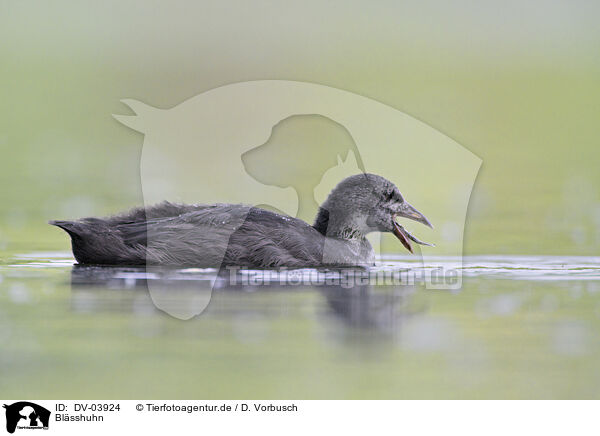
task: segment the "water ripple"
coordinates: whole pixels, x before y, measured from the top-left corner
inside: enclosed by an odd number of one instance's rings
[[[374,272],[382,271],[387,272],[404,271],[409,270],[417,273],[441,268],[446,270],[454,269],[462,273],[463,277],[479,277],[483,278],[531,280],[540,281],[600,280],[600,257],[594,256],[554,256],[512,255],[483,255],[459,257],[451,256],[430,256],[422,258],[405,255],[384,255],[375,266],[370,269]],[[34,252],[15,255],[12,262],[3,267],[36,268],[61,268],[70,267],[75,263],[69,252]],[[178,270],[182,278],[200,275],[212,275],[217,271],[213,269],[205,269],[187,268]],[[304,274],[329,274],[331,273],[310,269],[295,270]],[[243,270],[242,274],[265,274],[264,270]],[[287,271],[280,274],[288,274],[291,272]],[[140,274],[134,271],[130,274]],[[270,276],[275,272],[269,271]]]

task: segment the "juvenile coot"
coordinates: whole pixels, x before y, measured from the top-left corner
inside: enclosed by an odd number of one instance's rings
[[[365,235],[374,231],[393,233],[412,254],[411,241],[423,245],[431,245],[418,240],[395,221],[396,217],[405,217],[433,227],[424,216],[404,200],[397,187],[385,178],[372,174],[360,174],[346,178],[335,187],[319,210],[312,226],[299,219],[258,208],[239,204],[187,205],[164,202],[146,209],[138,208],[109,218],[86,218],[75,221],[53,221],[49,223],[65,230],[71,237],[73,254],[80,264],[131,265],[170,265],[203,267],[238,266],[266,268],[279,267],[305,267],[331,265],[362,265],[372,263],[375,255]]]

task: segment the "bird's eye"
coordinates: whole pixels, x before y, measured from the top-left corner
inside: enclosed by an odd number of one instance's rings
[[[394,197],[394,191],[390,191],[386,193],[385,197],[386,201],[392,201]]]

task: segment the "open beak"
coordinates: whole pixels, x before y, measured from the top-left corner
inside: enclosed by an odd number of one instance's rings
[[[409,252],[413,253],[412,246],[410,240],[420,245],[433,246],[435,245],[421,241],[412,235],[399,224],[395,220],[396,217],[404,217],[421,223],[433,229],[433,226],[426,217],[409,204],[405,202],[403,202],[401,211],[396,214],[392,219],[394,228],[393,231],[394,235],[398,238],[403,245]]]

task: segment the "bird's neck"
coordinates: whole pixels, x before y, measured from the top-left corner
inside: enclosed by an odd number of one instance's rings
[[[342,217],[335,214],[331,214],[327,209],[320,207],[313,226],[320,233],[324,236],[347,240],[351,240],[364,239],[365,234],[357,223],[347,217]]]
[[[321,207],[320,206],[313,225],[314,228],[320,233],[325,236],[327,235],[327,231],[329,223],[329,211]]]

